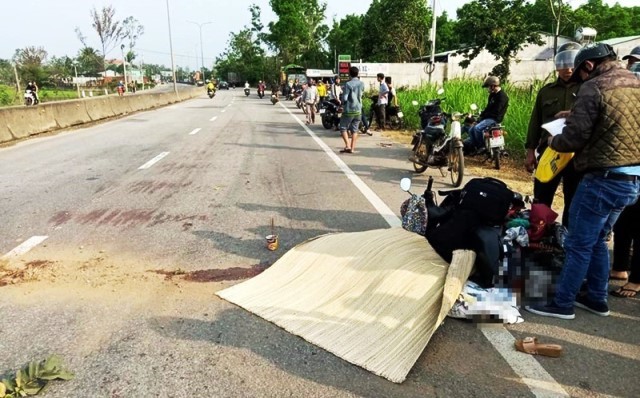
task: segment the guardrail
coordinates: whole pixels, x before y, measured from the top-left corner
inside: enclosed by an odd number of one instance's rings
[[[193,98],[204,93],[203,87],[194,87],[179,91],[179,98],[172,92],[166,92],[119,96],[103,96],[76,100],[42,103],[35,106],[23,107],[0,108],[0,143],[4,143],[25,138],[30,136],[123,115],[133,112],[150,109]]]

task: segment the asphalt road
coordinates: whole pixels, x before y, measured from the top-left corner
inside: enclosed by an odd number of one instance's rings
[[[276,105],[238,90],[219,91],[214,99],[200,98],[86,128],[28,140],[0,149],[0,255],[6,254],[34,236],[45,236],[26,253],[10,257],[0,266],[26,270],[20,283],[0,287],[0,373],[58,352],[76,374],[75,380],[54,383],[46,394],[52,397],[301,397],[556,396],[563,391],[569,396],[640,396],[639,300],[611,299],[612,315],[606,319],[578,310],[575,321],[550,320],[523,312],[526,323],[494,329],[450,319],[438,330],[404,383],[397,385],[350,364],[221,299],[213,293],[256,274],[296,244],[323,233],[385,228],[390,225],[297,119],[304,116],[289,102]],[[414,177],[414,184],[422,188],[430,172],[417,177],[412,174],[406,148],[379,136],[361,137],[356,154],[337,155],[396,215],[406,194],[398,189],[401,177]],[[536,358],[513,352],[511,339],[531,335],[563,345],[566,355],[560,358]],[[309,129],[336,154],[343,145],[337,133],[323,128],[319,123]],[[282,246],[275,253],[265,250],[264,236],[270,234],[272,218]],[[436,187],[446,187],[449,179],[438,177]]]

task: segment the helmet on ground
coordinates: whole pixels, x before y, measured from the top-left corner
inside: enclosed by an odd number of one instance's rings
[[[484,81],[482,87],[496,86],[500,86],[500,79],[496,76],[488,76]]]
[[[578,50],[582,49],[582,45],[578,44],[580,43],[572,42],[571,41],[563,44],[557,48],[557,53],[559,53],[565,51],[574,50]]]
[[[579,51],[575,58],[574,63],[574,70],[571,79],[573,80],[577,79],[579,70],[584,63],[589,60],[596,60],[612,56],[615,58],[616,54],[612,46],[604,43],[593,43],[593,44],[585,46]]]
[[[640,46],[636,46],[631,50],[630,54],[626,55],[622,58],[622,60],[626,60],[633,57],[639,60],[640,60]]]

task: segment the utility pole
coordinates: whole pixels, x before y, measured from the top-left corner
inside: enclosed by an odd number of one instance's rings
[[[431,52],[429,64],[426,70],[429,77],[428,82],[431,83],[432,79],[432,74],[435,69],[435,58],[436,22],[436,0],[433,0],[432,5],[432,11],[433,15],[432,22],[432,27],[430,31],[431,48]]]
[[[126,92],[128,91],[127,86],[126,67],[126,59],[124,53],[125,44],[121,44],[122,57],[123,63],[124,84],[124,92]]]
[[[80,97],[80,92],[78,79],[77,68],[77,63],[75,60],[73,63],[75,75],[76,83],[77,93],[79,99]]]
[[[16,97],[20,97],[19,96],[21,92],[19,77],[17,70],[17,63],[14,62],[13,65],[14,73],[16,81]]]
[[[171,61],[172,71],[173,80],[174,92],[178,98],[178,94],[176,78],[175,66],[174,55],[172,45],[171,26],[170,19],[169,0],[166,0],[167,16],[168,23],[169,39],[171,57]]]
[[[213,22],[209,21],[202,23],[200,23],[192,21],[186,21],[188,22],[197,25],[199,28],[200,45],[201,53],[201,64],[202,70],[201,68],[202,76],[202,80],[204,81],[205,80],[204,63],[203,48],[202,31],[202,27],[205,25],[210,24]]]

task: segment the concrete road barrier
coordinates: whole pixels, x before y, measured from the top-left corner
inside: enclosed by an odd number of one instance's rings
[[[205,94],[202,87],[180,89],[177,98],[174,92],[155,93],[119,96],[114,95],[77,100],[43,103],[36,106],[26,107],[22,106],[10,107],[0,109],[0,143],[7,142],[50,131],[60,129],[117,116],[121,116],[134,112],[157,107],[196,97]]]
[[[88,99],[81,101],[83,102],[87,112],[92,121],[96,121],[115,116],[113,109],[111,108],[111,104],[108,97],[98,97],[94,98]]]
[[[45,104],[28,107],[14,107],[1,110],[3,111],[7,128],[15,139],[25,138],[29,136],[56,129],[58,126],[53,113],[53,109]]]
[[[53,102],[48,104],[44,104],[46,107],[52,110],[56,122],[59,128],[65,128],[81,124],[87,123],[92,121],[84,104],[80,101],[72,101],[69,103],[65,102]]]

